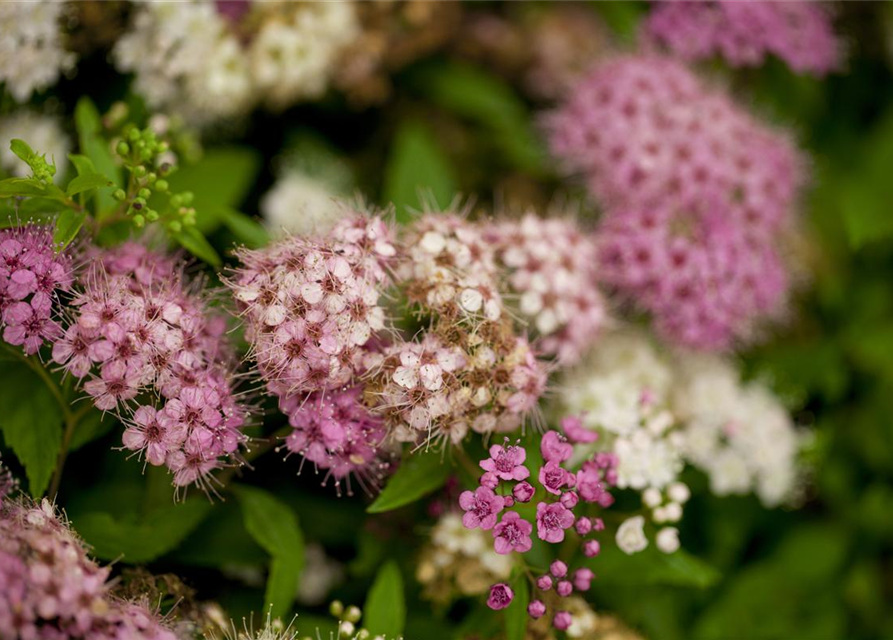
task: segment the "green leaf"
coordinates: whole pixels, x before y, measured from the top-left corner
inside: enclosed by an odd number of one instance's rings
[[[55,227],[53,239],[58,252],[63,249],[75,238],[82,227],[86,217],[86,213],[82,211],[78,212],[71,209],[66,209],[58,216]]]
[[[527,623],[529,616],[527,610],[530,600],[529,587],[527,577],[524,573],[519,573],[512,586],[514,593],[514,598],[512,602],[505,611],[505,624],[506,640],[524,640],[527,628]]]
[[[659,551],[654,544],[650,544],[645,550],[628,556],[615,545],[605,545],[597,557],[584,560],[584,564],[597,573],[600,582],[605,584],[632,585],[667,585],[705,589],[715,584],[722,577],[714,567],[682,550],[669,554]]]
[[[388,639],[401,637],[404,629],[406,616],[406,609],[403,580],[400,570],[395,561],[391,560],[381,567],[369,591],[363,611],[364,615],[363,625],[374,635],[381,635]]]
[[[24,141],[20,139],[13,139],[10,143],[10,148],[14,154],[26,163],[30,165],[31,163],[37,155],[33,149]]]
[[[269,556],[257,543],[245,528],[243,515],[239,505],[228,501],[217,506],[207,519],[205,519],[171,555],[171,559],[180,563],[204,567],[217,568],[224,564],[249,565],[261,566],[268,562]]]
[[[80,175],[71,180],[66,190],[67,196],[72,196],[89,190],[116,186],[108,178],[98,173]]]
[[[236,237],[240,241],[250,248],[259,248],[268,244],[270,238],[267,229],[253,218],[233,209],[227,208],[222,208],[221,215],[224,224]]]
[[[186,227],[183,231],[174,235],[175,240],[193,255],[215,267],[219,267],[222,263],[221,258],[213,247],[196,227]]]
[[[11,197],[21,197],[46,196],[46,189],[40,182],[32,178],[9,178],[0,181],[0,198]]]
[[[632,43],[638,33],[638,25],[646,10],[644,3],[621,0],[615,0],[611,2],[590,2],[591,6],[599,13],[602,20],[618,35],[625,41]]]
[[[440,207],[447,207],[456,195],[456,183],[450,163],[426,127],[414,121],[402,125],[395,138],[385,172],[383,204],[395,204],[397,221],[404,224],[413,218],[410,209],[421,209],[423,204],[422,198],[428,193]]]
[[[90,410],[85,415],[80,418],[74,431],[69,446],[69,452],[74,451],[101,437],[110,431],[116,424],[116,420],[110,415],[105,415],[98,410]]]
[[[41,378],[21,362],[5,362],[0,369],[0,427],[5,441],[25,468],[28,479],[30,494],[36,498],[42,496],[47,488],[58,458],[62,439],[62,412],[55,398]]]
[[[236,488],[236,494],[242,507],[245,527],[257,543],[267,551],[272,557],[265,598],[265,605],[272,606],[272,617],[281,617],[289,612],[295,597],[299,577],[304,565],[304,541],[295,512],[267,491],[242,485]]]
[[[479,125],[501,152],[509,164],[536,174],[544,172],[546,155],[539,137],[531,126],[533,120],[525,104],[508,83],[498,77],[471,65],[457,63],[421,65],[413,79],[427,99],[454,113]]]
[[[197,225],[200,231],[207,234],[217,228],[222,221],[223,212],[227,209],[238,209],[250,190],[261,167],[262,160],[260,155],[255,149],[231,146],[208,149],[199,162],[191,165],[180,166],[168,179],[171,192],[191,191],[194,196],[192,205],[196,210]]]
[[[123,180],[121,170],[115,161],[109,143],[104,136],[99,112],[91,100],[87,97],[82,97],[77,103],[74,114],[75,123],[78,134],[80,150],[91,162],[95,171],[109,178],[116,187],[123,187]],[[111,193],[100,191],[97,196],[98,217],[115,209],[118,203],[114,199]]]
[[[178,504],[169,504],[156,508],[137,520],[128,520],[103,511],[72,514],[72,524],[85,541],[93,547],[93,555],[104,560],[119,560],[128,564],[140,564],[156,559],[172,550],[194,530],[211,511],[212,505],[203,497],[197,497]]]
[[[388,511],[407,505],[440,488],[445,482],[450,473],[450,466],[441,460],[440,454],[434,453],[418,453],[408,455],[399,468],[376,499],[366,510],[370,513],[380,513]]]
[[[75,168],[78,175],[79,176],[89,175],[98,173],[92,161],[89,157],[81,154],[69,154],[68,157],[70,161]]]

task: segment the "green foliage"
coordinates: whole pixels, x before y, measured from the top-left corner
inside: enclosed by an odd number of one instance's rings
[[[449,161],[428,129],[418,122],[409,122],[402,125],[395,137],[386,169],[383,199],[383,205],[394,204],[398,222],[407,224],[412,218],[412,212],[423,208],[427,197],[432,199],[436,205],[443,208],[447,207],[456,195],[456,183]]]
[[[36,498],[43,495],[47,488],[59,454],[62,438],[62,411],[50,389],[38,375],[19,361],[7,360],[0,367],[0,426],[6,445],[10,447],[26,470],[30,494]]]
[[[236,491],[242,510],[245,527],[255,541],[271,555],[270,568],[265,596],[265,605],[270,606],[273,617],[283,616],[289,611],[294,600],[299,578],[304,565],[304,542],[297,518],[292,510],[270,493],[253,487],[239,486]]]
[[[194,227],[188,227],[173,235],[176,241],[193,255],[213,266],[218,267],[222,264],[222,260],[217,252],[200,231]]]
[[[630,555],[625,554],[614,544],[604,544],[601,552],[596,558],[584,560],[585,565],[596,571],[600,582],[607,585],[623,584],[648,585],[666,585],[704,589],[715,585],[721,577],[718,571],[705,562],[682,550],[669,554],[661,553],[652,542],[644,551]]]
[[[514,592],[514,599],[505,611],[505,628],[506,640],[524,640],[526,633],[529,616],[527,612],[527,608],[530,601],[530,589],[527,576],[523,572],[519,572],[511,585]]]
[[[366,510],[370,513],[380,513],[388,511],[410,504],[441,487],[445,483],[451,469],[437,452],[426,453],[418,452],[406,457],[397,472],[388,480],[387,484],[376,499]]]
[[[109,144],[103,135],[100,115],[96,107],[87,96],[80,98],[74,112],[74,119],[77,130],[80,150],[82,155],[89,159],[95,172],[108,177],[117,187],[123,187],[121,170],[114,159]],[[116,207],[116,202],[110,193],[99,192],[97,196],[97,215],[99,219]],[[74,161],[76,168],[79,163]]]
[[[390,560],[381,567],[369,591],[363,611],[364,615],[363,625],[374,635],[382,635],[387,638],[397,638],[401,636],[405,627],[406,609],[403,578],[396,562]]]

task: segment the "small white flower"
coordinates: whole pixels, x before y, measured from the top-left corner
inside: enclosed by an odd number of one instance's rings
[[[645,506],[649,508],[654,508],[660,505],[663,499],[660,491],[654,487],[650,487],[644,491],[642,495],[642,501]]]
[[[616,534],[616,541],[619,548],[625,553],[629,555],[642,551],[648,546],[648,541],[645,535],[644,530],[645,520],[643,516],[635,516],[628,519],[621,524]]]
[[[679,533],[678,529],[674,527],[665,527],[659,531],[655,539],[657,548],[664,553],[670,554],[675,552],[680,548]]]
[[[684,482],[674,482],[669,485],[667,492],[670,499],[677,503],[684,504],[690,497],[690,489]]]

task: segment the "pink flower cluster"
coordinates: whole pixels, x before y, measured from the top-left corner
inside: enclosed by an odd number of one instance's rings
[[[9,638],[61,640],[73,639],[102,640],[175,640],[176,635],[164,625],[157,615],[142,605],[117,599],[109,593],[109,568],[100,567],[88,558],[84,546],[47,500],[38,505],[6,498],[0,507],[0,637]]]
[[[490,457],[479,463],[484,472],[477,490],[460,493],[459,506],[464,510],[463,523],[467,528],[479,528],[492,531],[495,551],[500,554],[525,553],[531,549],[534,524],[538,539],[554,544],[563,542],[571,528],[582,541],[583,555],[594,558],[600,551],[600,543],[594,538],[584,539],[591,534],[605,529],[601,519],[576,514],[585,503],[594,503],[605,509],[614,502],[609,490],[616,482],[616,459],[612,454],[600,453],[584,463],[576,473],[567,470],[565,465],[572,455],[574,438],[579,432],[577,420],[565,418],[570,439],[554,431],[547,431],[541,441],[542,464],[536,475],[537,487],[528,480],[531,474],[525,463],[528,453],[520,445],[510,445],[507,438],[503,445],[493,445],[489,451]],[[569,597],[574,591],[584,592],[589,590],[594,574],[589,568],[579,568],[570,575],[567,564],[556,560],[550,567],[550,573],[536,579],[535,589],[545,592],[554,588],[560,598]],[[504,609],[511,603],[514,595],[512,589],[504,583],[492,585],[487,604],[492,609]],[[523,518],[517,507],[534,499],[539,492],[534,522]],[[546,614],[546,607],[541,599],[532,599],[527,612],[535,619]],[[570,623],[570,613],[558,610],[553,617],[553,627],[564,630]]]
[[[288,415],[293,431],[286,439],[286,446],[289,452],[300,454],[304,459],[312,462],[315,468],[327,471],[323,485],[332,477],[339,490],[341,481],[347,481],[348,494],[351,494],[350,475],[356,476],[361,483],[376,486],[389,467],[389,461],[385,459],[383,445],[387,435],[381,418],[370,413],[362,403],[362,386],[355,386],[344,389],[313,393],[305,399],[290,395],[280,400],[280,409]]]
[[[123,446],[144,456],[149,465],[166,465],[174,474],[174,485],[201,484],[209,472],[220,466],[223,458],[234,456],[245,437],[242,431],[247,411],[235,398],[233,387],[233,357],[224,335],[226,327],[224,317],[213,312],[202,298],[188,289],[176,261],[133,242],[95,254],[81,281],[81,288],[71,304],[71,321],[53,348],[53,359],[69,373],[83,381],[83,388],[100,410],[118,412],[128,426],[123,436]]]
[[[0,324],[3,328],[3,340],[12,346],[22,346],[27,355],[35,354],[46,340],[53,341],[61,336],[61,328],[54,318],[54,305],[58,306],[58,293],[70,291],[73,279],[71,259],[66,253],[56,253],[52,238],[54,230],[49,226],[27,225],[0,230]]]
[[[622,57],[598,66],[550,120],[552,149],[573,169],[584,174],[593,193],[605,207],[599,243],[600,276],[654,316],[665,335],[689,346],[714,350],[751,337],[758,320],[781,311],[789,283],[779,253],[778,238],[793,225],[791,212],[802,177],[801,159],[789,140],[757,123],[725,94],[707,88],[679,62],[656,56]]]
[[[270,392],[282,398],[294,395],[301,397],[311,393],[341,387],[349,383],[360,370],[364,347],[375,333],[385,328],[384,310],[380,305],[381,294],[390,281],[387,270],[396,253],[391,232],[381,218],[358,215],[341,220],[324,238],[292,236],[261,250],[238,252],[242,263],[228,284],[241,308],[257,364]]]
[[[583,232],[572,218],[541,218],[529,212],[522,219],[502,221],[489,227],[487,235],[496,246],[500,261],[508,270],[508,280],[513,294],[518,297],[520,315],[539,336],[536,346],[542,353],[556,356],[562,365],[575,364],[596,339],[606,320],[605,302],[598,288],[596,246],[591,236]]]
[[[645,33],[666,46],[671,52],[687,61],[695,61],[719,55],[735,67],[760,65],[770,53],[785,61],[793,71],[821,76],[839,68],[841,60],[841,46],[834,34],[828,10],[818,2],[803,1],[793,2],[780,2],[751,0],[746,2],[709,1],[689,2],[657,2],[645,23]]]

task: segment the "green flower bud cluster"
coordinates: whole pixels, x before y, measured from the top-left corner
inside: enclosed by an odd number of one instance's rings
[[[124,212],[138,229],[151,222],[160,222],[172,233],[179,233],[186,227],[194,225],[196,220],[195,209],[191,207],[193,196],[192,192],[172,193],[167,178],[177,167],[164,159],[170,148],[169,142],[160,139],[151,128],[140,128],[132,124],[125,124],[115,145],[115,151],[130,174],[128,190],[118,189],[113,196],[125,207]]]
[[[353,640],[385,640],[380,636],[374,636],[366,628],[356,628],[362,616],[362,612],[360,608],[352,605],[347,607],[340,601],[336,600],[329,605],[329,612],[338,622],[338,637]],[[307,636],[301,640],[315,640],[314,636]]]

